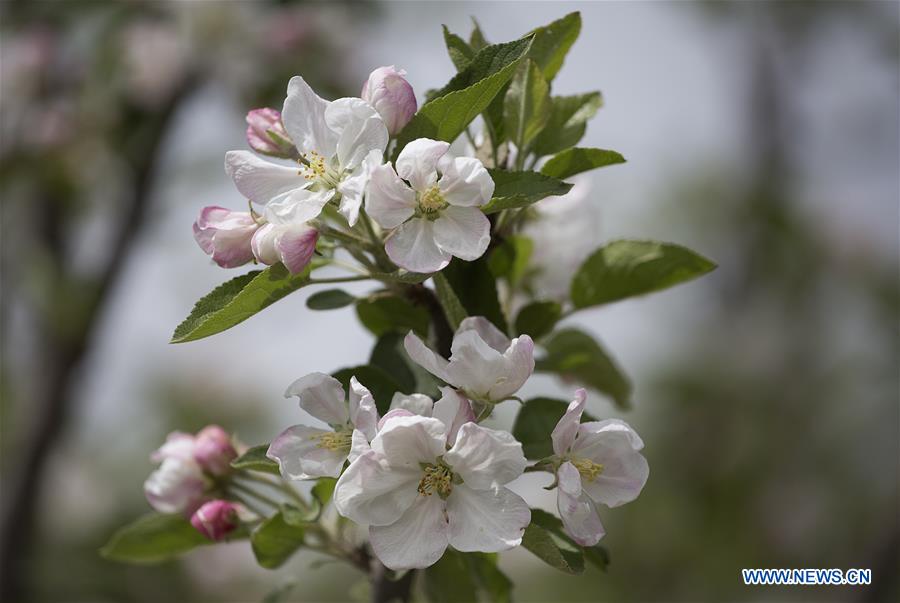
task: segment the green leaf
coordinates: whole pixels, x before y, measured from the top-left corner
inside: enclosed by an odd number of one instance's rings
[[[314,310],[328,310],[341,308],[352,304],[357,300],[354,296],[340,289],[330,289],[317,292],[310,296],[307,300],[306,304],[309,309]]]
[[[428,601],[432,603],[472,603],[477,601],[476,586],[468,567],[463,554],[448,548],[438,562],[425,569],[425,591]]]
[[[546,26],[540,27],[534,30],[534,42],[528,57],[535,61],[541,69],[544,77],[548,82],[552,81],[562,66],[566,55],[580,33],[581,25],[581,17],[579,12],[573,12],[560,19],[553,22]]]
[[[279,511],[259,525],[251,534],[250,538],[253,552],[260,566],[269,569],[279,568],[303,543],[305,530],[302,526],[288,524],[285,520],[281,511]]]
[[[321,514],[322,508],[317,499],[313,499],[311,506],[307,509],[302,509],[290,503],[285,503],[280,506],[280,512],[285,523],[290,526],[304,528],[310,523],[316,521]]]
[[[399,134],[394,159],[409,141],[424,137],[451,142],[457,138],[474,118],[484,111],[509,80],[530,46],[529,38],[505,44],[489,46],[482,49],[465,69],[454,77],[447,86],[436,93],[436,98],[425,103]]]
[[[488,169],[495,184],[494,196],[482,209],[487,215],[505,209],[526,207],[546,197],[564,195],[571,189],[572,185],[556,178],[532,171],[510,171],[495,169]]]
[[[527,458],[536,460],[544,458],[553,454],[552,442],[550,434],[567,409],[569,401],[540,397],[526,401],[518,413],[512,431],[513,436],[522,443],[524,453]],[[583,413],[582,422],[596,420],[587,413]]]
[[[605,166],[624,163],[626,161],[622,155],[614,151],[592,148],[576,148],[565,150],[552,157],[543,167],[541,173],[558,178],[567,178],[579,173]]]
[[[433,275],[429,274],[426,274],[410,272],[402,269],[388,273],[377,272],[371,273],[371,277],[376,280],[398,282],[408,284],[417,284],[425,281]]]
[[[592,547],[582,547],[583,554],[586,561],[593,565],[598,569],[602,571],[606,571],[610,562],[609,552],[603,547],[599,545],[596,545]]]
[[[475,17],[471,17],[473,28],[469,38],[469,45],[476,51],[480,50],[489,44],[484,35]]]
[[[581,551],[575,546],[533,522],[526,528],[522,541],[522,546],[546,563],[554,568],[569,574],[581,574],[584,569],[584,560]]]
[[[435,289],[437,297],[443,309],[448,322],[451,328],[455,331],[463,320],[467,317],[466,311],[453,289],[446,276],[441,271],[434,276]]]
[[[570,294],[575,308],[583,308],[607,303],[664,289],[683,282],[691,280],[711,271],[716,267],[715,263],[684,247],[678,245],[653,241],[619,240],[610,243],[594,252],[581,266],[572,280]]]
[[[324,507],[331,501],[337,480],[334,478],[319,478],[312,489],[312,493],[315,499],[318,500],[319,504]]]
[[[354,367],[344,368],[332,374],[343,386],[348,392],[350,379],[354,375],[360,383],[369,389],[375,400],[378,411],[382,415],[386,414],[389,409],[392,398],[395,392],[412,393],[409,391],[405,391],[395,378],[376,366],[366,365],[362,365]]]
[[[448,266],[441,273],[447,280],[460,303],[468,316],[483,316],[491,322],[502,332],[508,332],[506,320],[500,305],[495,279],[491,273],[486,257],[471,262],[467,262],[454,258]]]
[[[262,444],[251,448],[246,452],[231,462],[231,467],[235,469],[255,471],[279,475],[280,473],[277,463],[266,456],[269,444]]]
[[[411,392],[416,391],[417,379],[410,366],[410,361],[403,345],[404,334],[392,332],[383,335],[378,339],[370,355],[369,364],[380,368],[395,379],[403,391]]]
[[[177,327],[170,342],[177,343],[192,341],[222,332],[244,321],[268,306],[300,288],[309,284],[309,267],[301,274],[291,275],[285,267],[279,263],[261,271],[255,271],[232,280],[220,286],[198,301],[188,318]]]
[[[357,315],[361,323],[370,331],[378,337],[391,332],[398,332],[404,335],[411,330],[423,337],[427,336],[430,317],[426,309],[415,305],[405,299],[386,292],[380,292],[358,300],[356,306]]]
[[[551,332],[555,325],[562,315],[562,308],[560,304],[554,301],[536,301],[527,305],[520,310],[515,321],[515,334],[528,334],[534,339],[538,339]]]
[[[451,60],[458,71],[463,71],[469,64],[475,56],[475,50],[459,36],[450,32],[446,25],[443,25],[443,33],[446,46]]]
[[[611,397],[619,408],[628,408],[632,387],[630,381],[604,349],[590,335],[575,329],[563,329],[552,334],[542,342],[547,355],[536,359],[535,371],[555,373],[565,380],[572,380],[590,387]]]
[[[538,156],[551,155],[576,145],[585,134],[587,121],[592,118],[603,104],[603,100],[600,91],[570,96],[556,96],[551,98],[551,105],[550,116],[544,129],[533,142],[531,150]]]
[[[209,540],[194,528],[187,519],[179,515],[151,513],[143,516],[132,523],[119,529],[100,551],[101,556],[110,560],[133,563],[155,563],[169,559],[202,545],[211,544]]]
[[[263,598],[262,603],[288,603],[291,601],[294,589],[299,585],[296,580],[291,580],[276,587],[272,590]]]
[[[526,60],[520,65],[507,90],[504,101],[504,127],[508,137],[516,143],[517,148],[524,153],[534,138],[542,131],[550,116],[551,104],[549,86],[537,65],[532,60]]]
[[[481,553],[466,553],[464,558],[468,565],[471,573],[475,575],[475,580],[484,599],[493,603],[511,603],[512,582],[497,566],[497,554]]]
[[[525,274],[528,267],[528,262],[533,251],[533,241],[528,237],[521,235],[512,235],[493,248],[488,257],[488,265],[492,275],[496,278],[505,278],[514,287]]]

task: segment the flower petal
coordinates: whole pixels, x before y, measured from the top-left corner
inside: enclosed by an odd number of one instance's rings
[[[522,450],[522,446],[509,432],[486,428],[473,422],[467,422],[460,427],[455,445],[444,455],[444,459],[463,480],[467,487],[482,490],[504,485],[522,475],[527,463]]]
[[[321,191],[313,191],[306,189],[296,189],[275,199],[266,205],[264,213],[266,220],[273,224],[287,226],[302,224],[317,217],[321,212],[323,208],[333,197],[336,192],[332,189]]]
[[[355,225],[358,219],[359,211],[363,203],[365,191],[368,185],[372,171],[381,164],[382,152],[373,148],[364,158],[361,165],[357,167],[351,175],[344,178],[339,184],[337,189],[341,194],[339,211],[347,220],[351,227]]]
[[[437,168],[439,160],[446,154],[450,146],[447,142],[423,138],[410,141],[400,153],[395,163],[398,175],[409,182],[413,189],[417,191],[424,191],[437,182]]]
[[[370,526],[370,539],[374,552],[383,564],[392,570],[402,570],[428,567],[439,560],[448,546],[449,531],[444,509],[446,503],[437,496],[418,496],[414,503],[409,507],[400,519],[388,526]]]
[[[412,414],[428,417],[432,416],[434,401],[427,395],[416,393],[407,395],[401,392],[396,392],[392,399],[390,409],[404,409],[408,411]]]
[[[285,393],[285,398],[295,396],[300,398],[300,407],[314,417],[331,425],[345,425],[349,419],[349,413],[348,408],[344,401],[345,397],[343,387],[337,379],[322,373],[314,372],[298,379],[289,386]]]
[[[404,339],[404,348],[412,360],[432,374],[446,382],[453,384],[448,371],[449,362],[445,359],[433,351],[411,330]]]
[[[275,247],[281,261],[291,274],[297,274],[303,271],[308,265],[315,251],[319,234],[318,230],[304,224],[279,227],[281,231],[275,239]]]
[[[252,202],[262,205],[287,193],[299,189],[305,188],[309,183],[299,172],[297,168],[280,165],[264,160],[248,151],[228,151],[225,158],[225,170],[232,179],[239,192]]]
[[[495,185],[490,175],[481,162],[477,159],[470,157],[451,158],[445,155],[438,164],[442,174],[439,184],[440,189],[446,201],[454,206],[467,207],[476,207],[486,204],[491,198],[494,191]]]
[[[503,400],[515,394],[530,376],[534,370],[533,342],[529,336],[523,335],[513,340],[507,350],[502,354],[487,344],[475,330],[465,330],[457,333],[452,344],[450,362],[447,370],[453,384],[465,390],[471,397],[496,401]]]
[[[417,467],[413,469],[400,469],[390,466],[384,458],[374,451],[370,450],[357,458],[343,473],[336,484],[334,495],[335,506],[341,515],[361,525],[388,525],[397,521],[416,498],[418,484],[421,478],[421,470]]]
[[[575,391],[574,399],[569,405],[565,413],[561,418],[551,433],[554,453],[559,456],[563,456],[568,452],[575,440],[580,422],[581,416],[585,408],[586,396],[586,392],[582,387]]]
[[[150,505],[156,510],[162,513],[177,513],[192,514],[203,501],[203,496],[206,485],[206,481],[199,465],[192,461],[174,457],[166,457],[160,467],[153,472],[144,483],[145,495]]]
[[[442,421],[448,427],[448,445],[453,446],[456,442],[458,432],[462,425],[476,419],[469,400],[460,394],[452,387],[446,386],[441,388],[442,396],[433,406],[432,416]]]
[[[150,457],[153,462],[161,462],[168,458],[175,458],[185,460],[193,460],[194,456],[195,442],[195,436],[191,434],[177,431],[168,434],[166,441],[161,447],[152,453]]]
[[[295,76],[288,82],[287,97],[284,103],[282,113],[282,121],[293,142],[302,153],[308,153],[314,151],[327,158],[332,157],[335,153],[338,137],[328,126],[325,120],[325,114],[329,102],[319,97],[310,87],[301,76]]]
[[[372,449],[369,443],[370,439],[358,429],[354,429],[351,435],[351,448],[347,459],[351,464],[358,458]]]
[[[350,422],[367,437],[369,441],[375,437],[378,423],[378,413],[374,399],[370,391],[357,380],[353,375],[350,380],[349,405]]]
[[[572,456],[589,459],[603,465],[603,472],[592,481],[583,483],[583,489],[593,500],[611,507],[619,506],[633,500],[639,495],[649,476],[649,467],[647,461],[639,451],[643,446],[641,439],[627,423],[617,419],[609,419],[602,421],[583,423],[578,428],[577,436],[571,452]]]
[[[324,116],[328,127],[338,135],[336,151],[339,165],[342,170],[352,170],[359,166],[371,150],[383,152],[387,145],[389,136],[387,129],[380,115],[371,105],[359,98],[342,98],[334,101],[326,108]]]
[[[469,330],[473,330],[489,345],[501,354],[505,352],[509,347],[511,343],[510,339],[485,317],[479,316],[471,316],[462,320],[456,331],[456,335]]]
[[[347,458],[347,450],[335,450],[320,446],[320,436],[331,433],[331,430],[324,430],[302,425],[296,425],[286,429],[273,440],[267,452],[267,457],[277,462],[282,474],[286,479],[299,480],[321,477],[338,477]]]
[[[399,178],[389,164],[384,164],[373,168],[370,176],[366,198],[366,210],[373,219],[384,228],[395,228],[413,216],[416,205],[416,194],[410,187]]]
[[[526,527],[530,524],[531,514],[528,505],[521,497],[504,487],[487,490],[474,490],[463,484],[454,487],[447,501],[447,510],[450,532],[450,544],[461,552],[497,552],[510,549],[520,544]]]
[[[477,208],[449,206],[442,211],[439,218],[434,222],[434,237],[436,242],[441,249],[455,256],[467,261],[472,261],[482,256],[486,250],[490,241],[490,222],[483,212]]]
[[[451,257],[450,253],[441,249],[435,241],[434,227],[431,221],[418,218],[414,218],[401,225],[390,235],[385,244],[385,249],[390,259],[398,265],[412,272],[429,273],[441,270],[449,264]]]
[[[419,470],[420,463],[433,463],[437,457],[444,453],[446,441],[446,426],[437,419],[413,415],[411,416],[394,416],[384,423],[381,429],[371,443],[372,450],[383,456],[392,467],[403,467]]]
[[[604,536],[605,532],[593,501],[579,488],[573,487],[575,483],[581,481],[577,470],[572,464],[567,462],[561,466],[558,473],[559,487],[557,493],[557,505],[566,533],[582,546],[593,546]],[[569,485],[568,489],[563,487],[564,483]]]

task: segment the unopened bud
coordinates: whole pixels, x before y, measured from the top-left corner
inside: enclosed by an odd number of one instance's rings
[[[220,541],[239,526],[238,514],[238,505],[225,500],[218,499],[207,502],[194,512],[190,520],[194,528],[211,540]]]
[[[393,136],[400,132],[407,123],[411,120],[417,109],[417,104],[413,88],[403,76],[407,73],[403,70],[398,70],[393,66],[385,66],[374,70],[370,75],[363,87],[361,97],[376,109],[381,116],[389,132]]]
[[[224,268],[238,267],[251,261],[254,257],[251,246],[251,239],[260,226],[250,212],[237,212],[216,206],[207,206],[202,209],[200,215],[193,225],[194,237],[200,247],[220,266]]]
[[[249,146],[256,152],[266,155],[284,158],[291,158],[295,156],[296,150],[281,120],[281,113],[277,110],[270,108],[261,108],[249,111],[246,117],[248,125],[246,135]]]
[[[194,458],[199,465],[211,474],[219,476],[227,474],[231,471],[230,463],[238,456],[230,436],[220,426],[210,425],[198,432],[195,438],[194,449]]]

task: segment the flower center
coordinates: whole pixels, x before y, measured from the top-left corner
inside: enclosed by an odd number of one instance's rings
[[[351,446],[352,434],[350,431],[337,431],[335,432],[327,432],[313,436],[317,441],[317,448],[325,449],[333,451],[349,451]]]
[[[340,174],[327,163],[325,157],[314,151],[310,151],[309,153],[301,154],[298,161],[301,165],[298,173],[307,180],[320,185],[324,188],[336,188],[340,180]]]
[[[421,215],[428,218],[434,219],[437,213],[448,205],[441,192],[439,186],[435,184],[423,192],[418,193],[418,210]]]
[[[448,466],[440,464],[427,464],[423,466],[423,471],[424,475],[417,488],[419,493],[425,496],[429,496],[436,492],[442,499],[446,499],[452,491],[453,478],[453,474]]]
[[[576,468],[584,481],[592,482],[603,472],[604,468],[603,464],[596,463],[588,459],[574,459],[570,461]]]

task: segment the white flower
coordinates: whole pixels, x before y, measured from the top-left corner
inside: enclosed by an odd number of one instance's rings
[[[437,562],[449,544],[459,551],[497,552],[518,546],[531,517],[526,502],[504,485],[521,475],[526,465],[521,446],[509,433],[485,428],[470,421],[460,427],[455,444],[447,451],[448,428],[440,419],[410,415],[389,417],[371,443],[371,449],[353,462],[340,478],[333,498],[340,514],[362,525],[369,525],[370,542],[377,556],[387,567],[397,570],[427,567]]]
[[[379,430],[392,416],[406,416],[415,415],[438,418],[448,428],[448,444],[452,446],[455,442],[460,427],[465,423],[475,421],[475,416],[469,400],[451,387],[445,387],[440,388],[442,396],[437,402],[433,402],[431,398],[423,394],[414,394],[408,395],[398,392],[393,397],[390,410],[379,422]]]
[[[368,443],[375,435],[378,421],[377,409],[371,393],[352,376],[350,383],[349,406],[342,385],[334,378],[321,373],[312,373],[295,381],[286,391],[285,397],[298,396],[300,407],[314,417],[330,425],[333,429],[325,430],[303,425],[289,427],[273,440],[266,455],[277,462],[284,478],[298,480],[319,477],[338,477],[346,460],[354,460],[356,454],[350,454],[357,440],[364,440],[367,449]]]
[[[454,158],[448,154],[449,143],[423,138],[409,142],[400,153],[396,162],[396,171],[387,163],[372,170],[366,201],[366,210],[382,227],[394,230],[386,241],[385,250],[394,263],[412,272],[429,273],[443,269],[453,256],[469,261],[477,259],[485,252],[490,240],[490,222],[479,207],[489,202],[494,190],[494,182],[480,161],[469,157]]]
[[[287,96],[281,116],[284,127],[300,153],[302,165],[290,167],[266,161],[247,151],[231,151],[226,154],[226,170],[241,193],[253,202],[266,206],[264,216],[271,222],[278,222],[270,217],[272,213],[296,223],[308,221],[318,216],[325,204],[340,195],[340,210],[352,227],[356,222],[370,170],[380,163],[388,140],[387,129],[377,111],[360,98],[343,98],[330,102],[319,97],[299,75],[289,81]]]
[[[148,478],[144,484],[145,495],[150,505],[160,513],[179,513],[189,515],[201,505],[204,499],[204,493],[208,484],[201,467],[194,458],[195,440],[194,436],[186,433],[174,432],[168,436],[166,443],[150,455],[153,461],[163,463]]]
[[[251,247],[251,240],[259,227],[250,212],[237,212],[216,206],[208,206],[203,208],[193,226],[194,237],[201,249],[223,268],[233,268],[250,262],[254,256]]]
[[[468,317],[462,321],[454,336],[449,361],[432,351],[418,336],[411,332],[405,337],[404,344],[407,352],[414,361],[439,378],[462,391],[468,398],[481,401],[498,402],[513,396],[531,375],[534,369],[533,340],[527,335],[521,335],[511,341],[484,317]]]
[[[635,431],[626,423],[617,419],[580,423],[585,404],[585,389],[578,389],[566,412],[551,434],[554,452],[561,462],[557,471],[558,489],[558,509],[566,531],[575,541],[584,546],[594,546],[605,533],[596,508],[597,503],[615,507],[634,500],[640,493],[648,478],[649,468],[646,460],[638,451],[643,448],[643,443]]]

